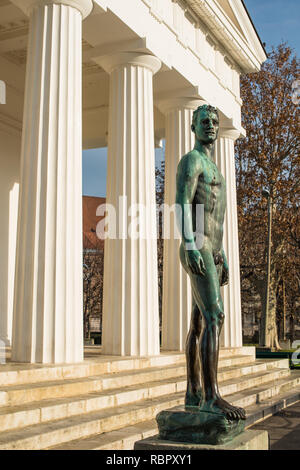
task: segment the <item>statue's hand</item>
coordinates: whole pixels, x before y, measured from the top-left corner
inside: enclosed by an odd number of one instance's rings
[[[226,285],[228,284],[229,280],[229,271],[227,263],[223,263],[222,272],[221,282],[221,286]]]
[[[186,260],[189,267],[193,274],[197,274],[203,276],[205,275],[206,271],[205,265],[201,254],[198,250],[186,250],[185,254],[186,256]]]

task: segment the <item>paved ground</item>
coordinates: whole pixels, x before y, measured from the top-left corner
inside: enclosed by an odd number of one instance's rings
[[[251,427],[251,429],[267,430],[269,434],[270,444],[270,450],[300,450],[300,400],[299,402],[281,411],[275,415],[262,422]]]

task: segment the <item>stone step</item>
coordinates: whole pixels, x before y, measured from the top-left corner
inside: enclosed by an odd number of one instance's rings
[[[60,399],[55,399],[14,407],[2,407],[0,411],[0,442],[3,435],[23,431],[27,433],[28,427],[48,425],[52,427],[61,421],[77,421],[91,414],[110,413],[113,425],[115,412],[125,406],[127,411],[134,410],[136,406],[141,407],[145,401],[161,399],[168,397],[172,400],[174,396],[184,392],[186,387],[186,376],[175,379],[170,379],[136,386],[126,387],[119,389]],[[224,396],[243,391],[243,390],[272,381],[277,381],[289,375],[289,369],[273,369],[226,381],[220,384],[220,392]],[[129,421],[123,425],[129,425],[134,424]],[[93,425],[88,435],[93,433]]]
[[[83,363],[66,365],[66,364],[56,365],[22,364],[9,362],[0,366],[0,386],[31,384],[41,382],[47,382],[68,379],[74,379],[118,372],[146,369],[154,367],[165,367],[169,365],[181,364],[185,363],[185,357],[184,353],[172,352],[163,352],[158,356],[147,357],[145,358],[133,357],[105,356],[100,354],[102,348],[95,348],[93,354],[87,354],[87,358]],[[255,360],[255,347],[241,347],[239,348],[222,348],[220,351],[220,359],[229,359],[238,356],[249,356],[249,361]]]
[[[283,369],[275,369],[275,368],[265,372],[254,373],[249,375],[241,376],[232,380],[225,381],[220,383],[219,387],[221,394],[225,396],[234,394],[239,392],[257,387],[269,382],[279,380],[290,376],[290,370],[285,368]]]
[[[74,364],[48,365],[8,363],[0,366],[0,386],[31,384],[41,382],[48,382],[62,380],[75,379],[106,374],[118,373],[124,371],[140,370],[153,367],[167,367],[165,366],[184,363],[185,359],[183,353],[169,353],[146,358],[99,356],[95,358],[86,360],[82,363]]]
[[[40,402],[41,407],[44,402],[58,398],[64,398],[77,396],[95,392],[100,393],[114,388],[133,391],[135,385],[144,384],[149,384],[152,382],[162,382],[162,373],[160,368],[153,368],[140,371],[134,371],[130,374],[126,373],[114,374],[107,374],[101,377],[92,377],[88,379],[59,381],[39,384],[30,384],[25,386],[9,387],[2,387],[0,394],[1,403],[0,412],[3,414],[8,407],[13,407],[18,410],[17,406],[32,403],[36,401]],[[250,374],[258,373],[276,368],[286,368],[289,374],[288,363],[285,359],[278,359],[276,360],[261,360],[254,363],[250,363],[232,367],[225,367],[219,370],[219,383]],[[161,390],[162,394],[164,389],[169,393],[173,393],[176,388],[176,382],[178,382],[177,387],[185,387],[186,377],[185,366],[169,366],[164,369],[164,376],[163,378],[165,385]],[[107,393],[102,402],[109,405],[107,406],[112,406],[112,400]],[[236,358],[237,363],[241,360]]]
[[[277,359],[273,360],[272,359],[268,360],[258,360],[254,362],[244,364],[240,364],[232,367],[218,368],[218,379],[219,383],[225,381],[245,376],[252,374],[259,373],[265,371],[269,371],[276,368],[281,369],[286,369],[288,375],[289,373],[289,363],[288,359]]]
[[[23,450],[27,449],[34,450],[43,449],[73,440],[111,431],[127,426],[150,420],[165,408],[181,405],[183,394],[176,394],[175,397],[160,397],[155,399],[145,400],[139,403],[134,403],[131,407],[124,405],[117,408],[104,410],[90,413],[49,423],[44,423],[27,427],[22,429],[0,433],[0,450]]]
[[[255,359],[255,346],[242,346],[240,347],[230,347],[226,348],[222,347],[220,349],[220,353],[219,357],[221,358],[230,357],[238,355],[251,355]],[[84,355],[85,359],[93,358],[101,356],[103,357],[102,352],[102,346],[96,345],[90,346],[85,346],[84,351]],[[161,355],[178,354],[178,351],[173,351],[161,350]]]
[[[274,414],[280,410],[295,403],[300,400],[300,375],[298,371],[290,380],[284,379],[273,384],[253,390],[251,395],[248,395],[247,403],[252,403],[245,407],[247,415],[246,428]],[[83,439],[79,439],[55,446],[50,448],[50,450],[132,450],[136,441],[150,437],[158,433],[157,425],[155,419],[143,422],[106,433],[91,436]],[[244,406],[245,400],[238,395],[225,397],[229,402],[237,406]],[[260,402],[263,397],[264,403]],[[266,395],[270,398],[265,399]]]
[[[143,422],[110,432],[92,436],[83,439],[79,439],[48,448],[47,450],[133,450],[135,442],[158,434],[158,430],[156,420],[152,420]]]
[[[16,406],[39,401],[82,395],[95,392],[102,392],[116,388],[132,386],[161,380],[162,374],[161,368],[152,368],[148,369],[143,369],[139,371],[125,372],[80,378],[30,384],[26,384],[15,386],[1,387],[0,392],[0,402],[1,406]],[[184,364],[181,365],[173,365],[164,367],[163,372],[165,379],[180,377],[186,374],[186,368]]]
[[[247,421],[248,428],[255,424],[268,418],[283,409],[300,401],[300,380],[298,380],[298,385],[291,388],[286,389],[283,386],[284,391],[276,395],[274,394],[269,398],[262,402],[249,406],[249,417]]]
[[[161,366],[156,368],[144,369],[127,372],[121,372],[113,374],[105,374],[101,376],[84,377],[77,379],[67,379],[56,381],[29,384],[11,385],[4,387],[0,387],[0,406],[15,406],[36,401],[65,397],[94,392],[98,392],[106,390],[144,383],[152,381],[161,380],[162,376]],[[284,367],[285,362],[273,361],[269,363],[266,361],[249,362],[249,356],[236,356],[236,357],[221,359],[219,363],[220,376],[219,380],[225,380],[257,371],[267,370],[267,367]],[[186,368],[185,363],[163,367],[163,379],[182,376],[186,374]]]
[[[300,371],[292,371],[289,376],[282,378],[278,380],[274,380],[266,384],[262,384],[261,386],[256,386],[248,390],[244,390],[230,396],[236,405],[246,408],[248,410],[252,411],[251,406],[255,405],[256,407],[262,404],[263,406],[275,397],[277,397],[282,394],[293,394],[295,389],[297,391],[300,384]]]

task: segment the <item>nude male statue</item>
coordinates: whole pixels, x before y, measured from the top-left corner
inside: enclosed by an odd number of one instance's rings
[[[219,338],[224,319],[224,313],[223,304],[220,292],[220,285],[228,284],[228,263],[222,245],[224,215],[226,207],[226,187],[224,179],[213,161],[214,144],[217,138],[219,127],[219,119],[217,109],[207,105],[202,105],[193,113],[192,130],[195,134],[196,142],[193,150],[181,158],[177,171],[177,187],[176,202],[181,209],[178,221],[182,238],[180,249],[180,260],[191,280],[193,303],[191,322],[186,345],[187,371],[187,389],[185,401],[185,407],[200,406],[200,411],[207,411],[225,415],[228,420],[245,419],[245,411],[241,408],[233,406],[221,398],[218,387],[217,372],[219,349]],[[201,247],[197,246],[195,238],[196,228],[196,205],[201,203],[204,207],[204,225],[203,242]]]

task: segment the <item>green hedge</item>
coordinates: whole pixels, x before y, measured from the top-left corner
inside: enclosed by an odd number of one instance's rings
[[[261,359],[265,359],[270,358],[268,359],[283,358],[281,359],[288,358],[289,360],[289,365],[291,369],[300,368],[300,364],[294,364],[292,361],[292,356],[295,350],[288,350],[284,351],[284,350],[272,352],[266,351],[260,351],[256,350],[256,358]],[[300,353],[299,351],[298,358],[299,360],[300,358]]]

